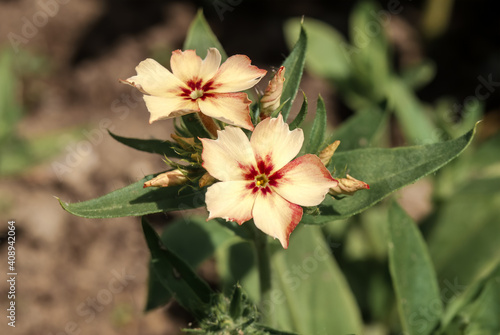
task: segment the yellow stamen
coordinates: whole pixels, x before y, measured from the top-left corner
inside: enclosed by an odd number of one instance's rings
[[[262,187],[266,187],[269,181],[266,175],[264,174],[262,174],[255,177],[255,182],[256,186]]]

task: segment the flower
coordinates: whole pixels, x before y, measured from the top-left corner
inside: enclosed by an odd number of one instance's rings
[[[249,109],[250,101],[246,93],[238,92],[251,88],[265,75],[266,71],[251,65],[251,60],[245,55],[236,55],[229,57],[220,67],[221,59],[220,51],[210,47],[204,60],[197,56],[195,50],[173,50],[170,62],[172,73],[153,59],[147,59],[141,62],[136,68],[137,75],[122,81],[139,89],[144,95],[145,102],[150,113],[150,123],[163,119],[171,118],[195,112],[200,112],[208,116],[229,124],[253,130],[253,125],[250,118]]]
[[[285,67],[281,66],[273,78],[269,83],[267,87],[263,96],[260,101],[261,107],[261,115],[268,116],[280,107],[280,101],[283,89],[283,86],[285,79],[284,75],[285,71]]]
[[[337,195],[344,194],[349,195],[353,195],[356,191],[364,189],[368,189],[370,188],[368,184],[362,181],[358,180],[347,174],[346,177],[348,178],[342,178],[338,179],[338,185],[330,189],[329,194],[336,196]]]
[[[218,131],[218,140],[201,139],[203,146],[202,158],[204,168],[214,177],[220,181],[209,187],[206,193],[206,203],[210,219],[220,217],[240,224],[253,218],[255,224],[261,231],[279,240],[284,248],[288,247],[289,236],[301,219],[303,212],[302,206],[315,206],[321,203],[329,189],[336,186],[338,182],[333,178],[317,156],[309,154],[292,160],[299,152],[303,144],[304,136],[301,129],[290,130],[280,114],[277,118],[267,118],[258,124],[249,140],[241,129],[227,126],[223,131]]]

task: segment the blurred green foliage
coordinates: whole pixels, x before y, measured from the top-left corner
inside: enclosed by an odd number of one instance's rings
[[[22,97],[23,79],[46,75],[49,70],[47,59],[38,55],[34,55],[22,50],[15,54],[10,48],[0,49],[0,177],[22,173],[29,168],[46,160],[61,152],[68,142],[83,137],[82,133],[78,135],[80,128],[72,131],[65,130],[30,138],[21,137],[18,132],[17,126],[25,114],[25,108]]]

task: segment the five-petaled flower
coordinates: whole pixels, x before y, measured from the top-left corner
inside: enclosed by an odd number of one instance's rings
[[[206,203],[210,219],[220,217],[240,224],[253,218],[255,225],[266,234],[279,239],[284,248],[288,247],[289,236],[301,219],[303,212],[302,206],[316,206],[323,201],[327,192],[338,184],[317,156],[309,154],[292,160],[299,152],[305,139],[301,129],[290,130],[280,114],[277,118],[267,118],[258,124],[249,140],[241,129],[227,126],[223,131],[218,131],[218,140],[201,139],[203,146],[202,158],[204,167],[212,176],[221,181],[214,184],[207,189]]]
[[[157,120],[171,118],[195,112],[200,112],[208,116],[229,124],[252,130],[254,128],[250,118],[249,109],[250,101],[246,93],[240,92],[254,86],[267,72],[251,64],[251,60],[245,55],[235,55],[230,57],[221,65],[221,56],[219,50],[210,47],[204,60],[197,56],[195,50],[174,50],[170,62],[172,73],[153,59],[147,59],[143,61],[136,67],[137,75],[123,81],[137,88],[144,93],[144,99],[150,114],[150,123]]]

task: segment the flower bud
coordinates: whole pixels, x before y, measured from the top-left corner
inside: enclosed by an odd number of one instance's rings
[[[184,150],[188,150],[193,147],[196,145],[194,138],[191,138],[181,137],[175,134],[171,134],[172,139],[176,141]]]
[[[160,174],[154,178],[144,183],[143,188],[152,187],[163,187],[176,186],[184,184],[188,181],[187,177],[181,170],[177,169]]]
[[[285,67],[281,66],[275,75],[269,83],[267,87],[263,96],[260,101],[261,107],[261,116],[269,116],[273,112],[280,107],[280,101],[282,93],[283,88],[283,84],[285,80],[284,73],[285,75]]]
[[[347,174],[346,178],[340,178],[336,180],[338,180],[338,184],[336,187],[330,188],[329,194],[334,195],[332,196],[343,194],[349,195],[353,195],[357,191],[363,189],[368,189],[370,188],[368,184],[362,181],[356,179]]]
[[[319,157],[322,163],[326,166],[328,165],[334,153],[340,144],[340,141],[338,140],[329,145],[324,149],[320,152]]]
[[[200,178],[199,183],[199,187],[201,188],[212,185],[216,180],[216,179],[207,172]]]

